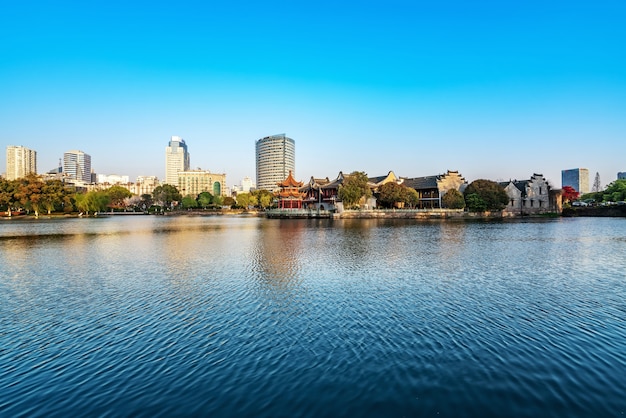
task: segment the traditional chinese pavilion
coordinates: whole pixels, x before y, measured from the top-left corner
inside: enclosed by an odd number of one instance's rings
[[[290,169],[287,179],[277,184],[281,189],[275,194],[278,198],[278,205],[279,209],[301,209],[305,193],[300,192],[299,189],[303,186],[303,182],[299,182],[294,179]]]

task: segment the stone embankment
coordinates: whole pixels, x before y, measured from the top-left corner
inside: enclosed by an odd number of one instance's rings
[[[424,209],[420,210],[350,210],[332,214],[332,219],[373,219],[377,218],[388,219],[422,219],[426,220],[431,219],[471,219],[494,218],[502,218],[503,215],[501,211],[494,212],[472,213],[459,209]]]

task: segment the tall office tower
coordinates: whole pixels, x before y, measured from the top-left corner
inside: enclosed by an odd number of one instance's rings
[[[37,152],[22,146],[17,146],[9,145],[6,150],[6,178],[9,180],[13,180],[24,177],[31,173],[37,174]]]
[[[284,180],[288,177],[290,170],[295,177],[295,141],[283,134],[276,135],[265,137],[256,141],[256,186],[259,191],[263,189],[271,191],[276,189],[278,183]]]
[[[165,183],[178,187],[178,171],[188,171],[190,166],[190,156],[184,140],[177,136],[172,136],[170,141],[166,149],[166,168]]]
[[[91,156],[79,150],[73,150],[64,153],[63,160],[63,172],[71,178],[86,183],[92,183],[91,174]]]
[[[562,187],[569,186],[573,188],[582,195],[590,192],[589,184],[589,170],[585,168],[577,168],[575,169],[562,170]]]

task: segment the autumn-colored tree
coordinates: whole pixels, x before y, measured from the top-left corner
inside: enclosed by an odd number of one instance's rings
[[[49,180],[44,183],[42,189],[42,204],[44,208],[47,212],[49,214],[62,204],[64,198],[67,193],[64,187],[62,182],[59,180]]]
[[[23,178],[19,179],[16,189],[15,198],[28,210],[32,210],[37,218],[43,206],[43,195],[42,190],[44,183],[34,174],[30,174]]]
[[[579,191],[578,193],[573,187],[569,186],[563,186],[562,189],[562,199],[564,203],[568,203],[578,199],[579,195]]]

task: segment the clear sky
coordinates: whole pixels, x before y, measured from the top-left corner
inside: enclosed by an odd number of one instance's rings
[[[617,171],[626,171],[626,0],[555,1],[537,0],[513,1],[242,1],[4,1],[0,13],[0,146],[21,145],[37,150],[40,173],[56,167],[63,152],[79,148],[92,156],[92,167],[101,174],[165,176],[165,149],[171,135],[183,136],[190,150],[192,167],[227,173],[227,185],[238,184],[243,176],[255,177],[254,140],[283,132],[296,141],[296,178],[306,181],[312,176],[334,178],[338,172],[364,171],[374,177],[392,170],[399,176],[416,177],[458,170],[470,181],[480,178],[501,180],[529,178],[533,173],[543,173],[554,186],[561,187],[560,170],[579,167],[589,168],[591,179],[599,171],[603,185],[615,180]],[[0,171],[5,171],[5,158],[1,158]]]

